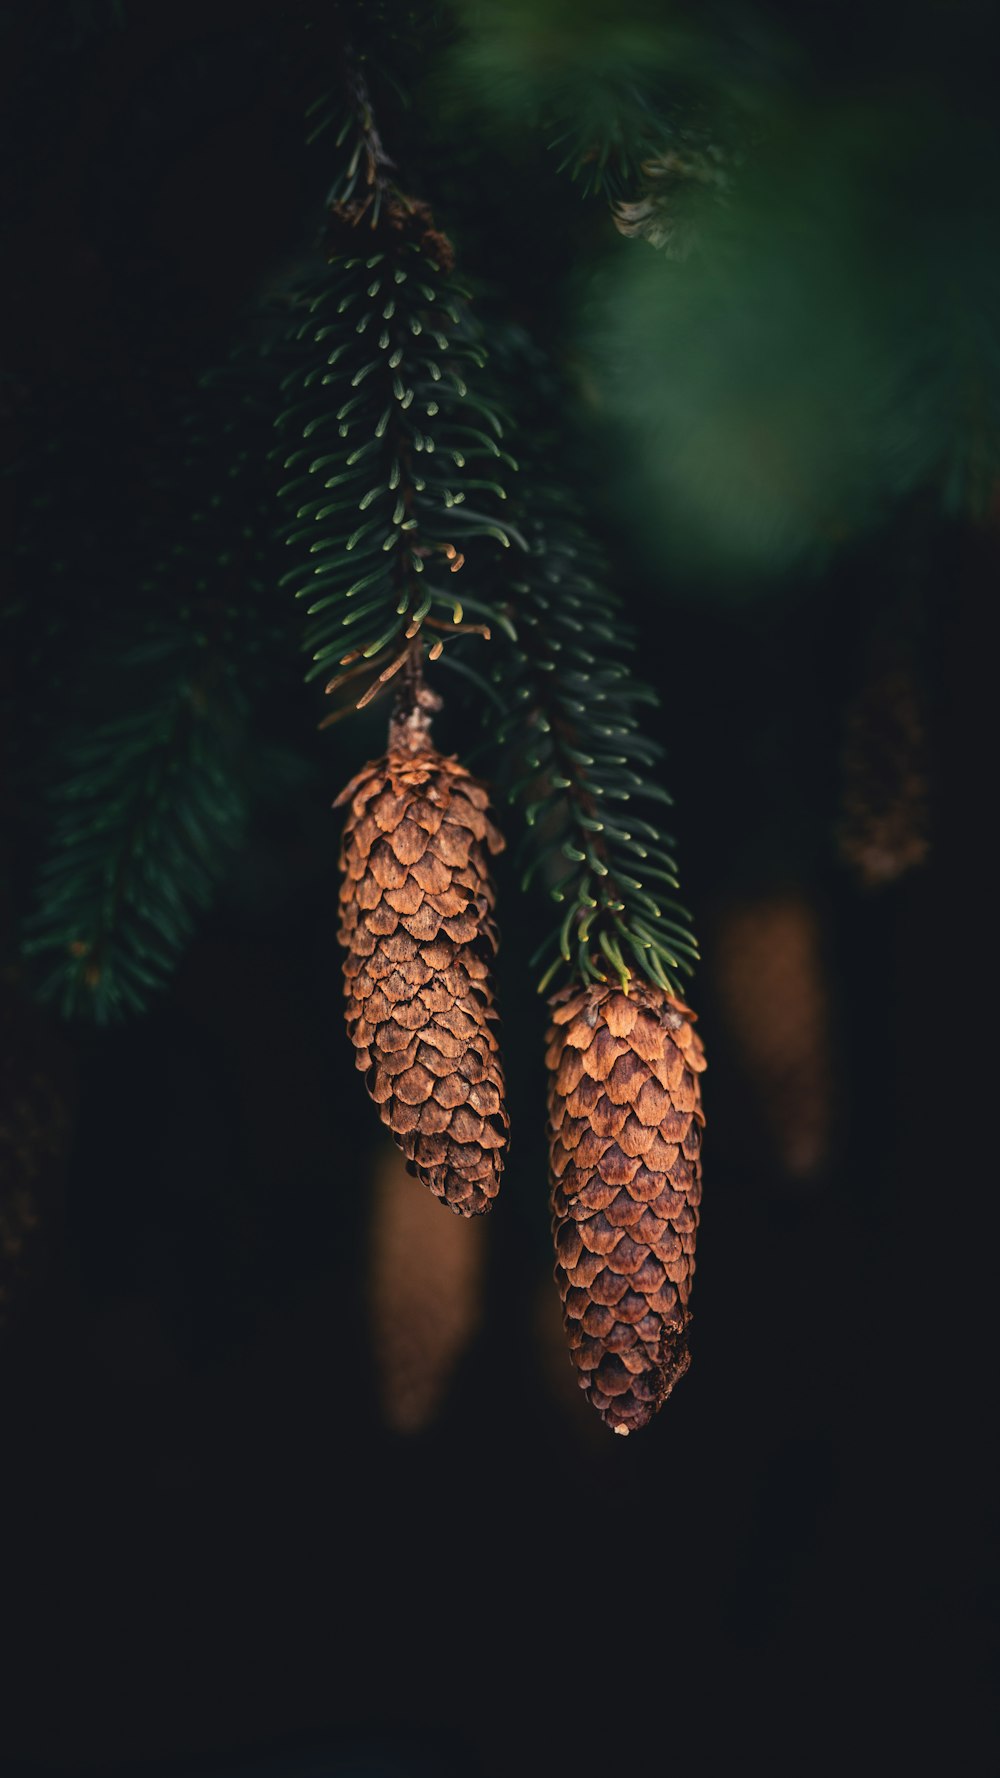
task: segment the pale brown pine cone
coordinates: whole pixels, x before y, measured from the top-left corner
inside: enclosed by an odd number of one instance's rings
[[[688,1007],[653,985],[634,982],[627,995],[616,985],[572,986],[554,994],[546,1060],[549,1071],[549,1128],[556,1272],[572,1359],[591,1403],[614,1432],[625,1434],[647,1424],[689,1366],[687,1331],[701,1185],[700,1146],[703,1122],[699,1076],[706,1062]]]
[[[374,1101],[416,1176],[456,1212],[468,1216],[488,1210],[497,1191],[509,1132],[489,965],[497,945],[488,857],[504,844],[489,818],[487,791],[453,758],[442,757],[426,742],[401,743],[357,775],[336,800],[349,806],[341,849],[340,938],[347,951],[344,968],[348,1029]]]
[[[416,1189],[407,1174],[405,1158],[387,1142],[374,1169],[370,1259],[369,1308],[373,1348],[383,1419],[394,1432],[416,1434],[434,1421],[444,1404],[456,1369],[475,1333],[481,1317],[488,1224],[480,1217],[467,1222],[443,1215],[428,1193]]]
[[[719,922],[712,947],[716,989],[722,1014],[737,1047],[741,1067],[753,1094],[776,1158],[790,1178],[807,1179],[827,1162],[834,1124],[834,1055],[829,985],[818,908],[798,889],[727,906]]]

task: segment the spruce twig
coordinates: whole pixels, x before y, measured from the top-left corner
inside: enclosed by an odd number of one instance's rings
[[[337,141],[345,157],[331,188],[324,266],[300,292],[305,317],[294,332],[295,365],[283,385],[290,402],[276,422],[287,451],[283,467],[292,474],[278,494],[289,516],[283,533],[297,560],[281,581],[307,604],[304,641],[311,660],[307,678],[324,677],[328,695],[350,685],[354,708],[362,708],[401,674],[406,676],[475,629],[487,637],[506,617],[459,589],[474,571],[481,576],[490,543],[510,544],[509,532],[493,515],[506,492],[494,478],[498,466],[511,466],[497,412],[468,385],[486,361],[469,321],[467,294],[453,281],[453,252],[427,204],[404,193],[377,128],[365,82],[356,68],[348,72],[345,121]]]
[[[153,492],[129,545],[129,595],[139,608],[118,619],[106,643],[74,669],[78,690],[54,735],[43,774],[50,817],[23,949],[41,965],[40,992],[68,1017],[90,1018],[101,1025],[143,1010],[150,997],[165,987],[244,832],[253,777],[247,719],[255,686],[284,639],[258,596],[266,587],[259,492],[248,479],[260,456],[252,437],[267,408],[245,366],[231,366],[204,379],[200,399],[184,403],[170,436],[170,482]],[[180,524],[168,522],[173,506],[180,506]],[[217,465],[221,456],[229,467],[220,481]]]
[[[223,670],[182,632],[122,651],[112,683],[127,703],[95,726],[69,732],[57,747],[52,794],[54,815],[39,881],[39,907],[29,926],[25,951],[47,962],[40,992],[68,1017],[87,1016],[101,1025],[143,1009],[149,996],[165,985],[243,830],[248,795],[236,759],[244,744],[245,699]]]
[[[649,688],[635,677],[623,656],[628,639],[598,551],[588,537],[574,501],[541,480],[521,490],[522,522],[531,544],[511,588],[517,599],[518,641],[506,647],[493,672],[510,710],[497,735],[508,754],[509,792],[524,810],[532,856],[524,874],[523,887],[540,875],[561,911],[558,926],[546,939],[537,959],[550,958],[540,984],[542,992],[564,966],[583,981],[617,980],[624,988],[635,974],[679,995],[681,976],[690,974],[698,955],[687,910],[679,900],[673,837],[660,830],[655,808],[673,799],[652,774],[662,750],[640,732],[639,709],[654,698]]]

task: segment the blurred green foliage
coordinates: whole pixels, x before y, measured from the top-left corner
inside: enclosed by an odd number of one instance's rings
[[[469,108],[514,129],[539,128],[583,189],[617,199],[631,195],[644,159],[659,152],[679,128],[728,129],[728,117],[758,104],[782,58],[777,39],[749,15],[733,12],[721,18],[711,9],[643,0],[493,0],[455,0],[459,34],[451,59],[452,84]]]
[[[895,499],[927,486],[948,508],[981,516],[988,507],[1000,468],[1000,255],[990,221],[997,171],[996,145],[970,125],[903,98],[898,103],[776,119],[767,145],[741,170],[723,205],[704,203],[698,250],[678,266],[637,241],[622,248],[606,266],[589,338],[598,360],[601,410],[621,423],[630,458],[633,512],[660,551],[751,574],[784,571],[804,557],[820,557],[886,512]]]
[[[675,840],[662,826],[672,798],[662,782],[663,749],[645,731],[645,715],[658,698],[634,666],[635,635],[622,608],[609,563],[589,530],[585,505],[567,484],[562,420],[569,393],[552,360],[525,331],[494,316],[485,330],[491,344],[490,375],[512,403],[507,421],[520,468],[509,490],[519,545],[498,567],[517,631],[497,637],[490,666],[501,722],[484,706],[491,774],[524,815],[522,890],[535,883],[558,908],[533,961],[544,965],[538,987],[545,988],[564,970],[577,979],[627,981],[636,973],[680,995],[698,957],[689,912],[675,894],[679,889]]]
[[[864,10],[850,43],[824,16],[765,5],[662,6],[651,1],[455,0],[460,31],[452,56],[453,80],[504,141],[516,130],[535,129],[587,192],[609,200],[618,227],[641,238],[619,245],[610,226],[577,286],[576,315],[570,319],[583,391],[604,430],[610,504],[622,508],[661,564],[761,582],[827,556],[918,490],[954,513],[980,518],[989,510],[1000,465],[1000,261],[992,218],[999,163],[992,101],[978,71],[986,41],[980,8],[923,6]]]

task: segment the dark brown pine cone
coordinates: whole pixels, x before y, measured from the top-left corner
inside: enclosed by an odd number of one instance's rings
[[[456,1212],[468,1216],[488,1210],[498,1189],[509,1129],[489,965],[498,945],[487,853],[498,853],[504,842],[489,818],[487,791],[453,758],[442,757],[426,741],[417,746],[402,744],[364,768],[336,800],[349,805],[341,849],[340,938],[347,951],[344,967],[348,1029],[374,1101],[416,1176]]]
[[[847,709],[844,741],[842,807],[837,837],[841,855],[864,887],[873,890],[892,882],[925,861],[929,850],[929,796],[927,750],[920,684],[912,664],[901,649],[876,665]]]
[[[553,1223],[557,1260],[555,1276],[563,1300],[565,1325],[580,1384],[605,1422],[621,1435],[647,1424],[689,1366],[687,1327],[701,1184],[700,1145],[703,1122],[699,1076],[706,1062],[688,1007],[654,986],[634,981],[627,995],[616,985],[571,986],[553,995],[547,1055]]]

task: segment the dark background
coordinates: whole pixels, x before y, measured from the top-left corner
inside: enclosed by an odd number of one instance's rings
[[[291,794],[258,810],[248,846],[164,999],[140,1022],[101,1034],[26,1012],[18,1038],[44,1054],[73,1136],[47,1178],[36,1255],[0,1341],[1,1767],[12,1773],[506,1773],[514,1769],[706,1769],[721,1756],[790,1769],[989,1771],[996,1579],[987,1432],[995,1410],[992,999],[983,979],[996,912],[981,842],[989,817],[985,748],[995,688],[982,629],[997,577],[996,534],[931,524],[922,637],[931,746],[932,844],[928,864],[875,897],[859,893],[834,852],[841,718],[894,538],[868,540],[807,586],[741,605],[681,584],[673,604],[636,561],[626,576],[678,804],[684,878],[708,960],[695,991],[708,1051],[706,1172],[692,1371],[653,1426],[628,1442],[612,1439],[554,1384],[539,1345],[537,1303],[550,1268],[542,1138],[541,1014],[527,965],[535,921],[504,865],[502,994],[516,1141],[490,1234],[485,1314],[437,1420],[407,1439],[383,1424],[369,1332],[365,1257],[376,1127],[342,1031],[335,935],[337,788],[379,744],[380,714],[316,737],[316,701],[280,640],[258,722],[302,760]],[[4,417],[18,471],[2,509],[24,595],[5,672],[11,758],[5,915],[11,935],[27,900],[41,822],[21,756],[40,754],[72,671],[81,621],[92,647],[130,595],[116,564],[174,447],[162,415],[235,342],[260,296],[311,241],[330,174],[321,151],[303,148],[301,115],[341,51],[336,18],[255,1],[3,7]],[[727,1022],[711,942],[733,906],[789,890],[806,899],[821,932],[830,1140],[805,1179],[784,1165]],[[435,195],[473,277],[551,341],[566,281],[605,215],[558,180],[537,143],[514,168],[453,142]],[[39,535],[33,503],[47,484],[61,492]],[[71,570],[47,573],[54,538]]]

